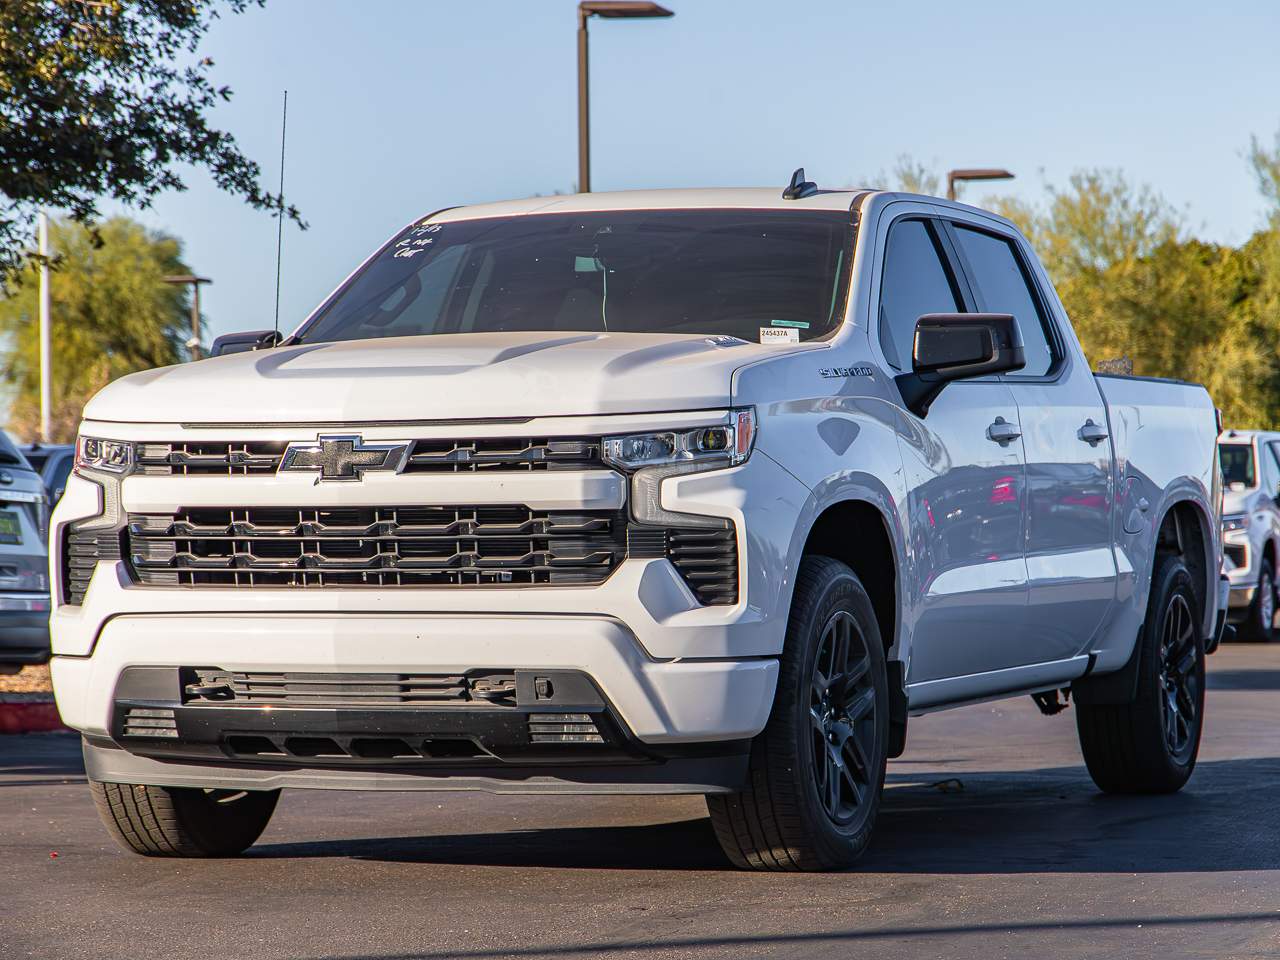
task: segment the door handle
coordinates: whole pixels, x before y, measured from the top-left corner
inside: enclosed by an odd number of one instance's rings
[[[987,430],[987,438],[1003,447],[1020,438],[1022,434],[1018,425],[1009,422],[999,415]]]
[[[1090,417],[1079,430],[1078,435],[1079,439],[1090,444],[1091,446],[1095,446],[1108,438],[1109,435],[1105,427],[1094,422]]]

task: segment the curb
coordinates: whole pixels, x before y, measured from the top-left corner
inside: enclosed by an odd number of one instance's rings
[[[56,705],[51,701],[40,701],[0,702],[0,735],[58,731],[68,729],[61,721]]]

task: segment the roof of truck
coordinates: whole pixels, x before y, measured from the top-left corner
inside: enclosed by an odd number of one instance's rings
[[[857,198],[869,192],[863,189],[823,190],[799,199],[783,199],[781,186],[764,188],[728,188],[641,190],[548,196],[456,207],[441,211],[430,217],[434,222],[540,213],[568,213],[600,211],[655,209],[731,208],[793,210],[849,210]]]

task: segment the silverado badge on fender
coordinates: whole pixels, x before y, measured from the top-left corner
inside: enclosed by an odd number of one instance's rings
[[[409,442],[375,443],[366,444],[360,435],[319,436],[316,443],[289,443],[277,472],[318,471],[317,481],[357,481],[362,479],[364,472],[373,470],[398,472],[404,465],[410,446]]]

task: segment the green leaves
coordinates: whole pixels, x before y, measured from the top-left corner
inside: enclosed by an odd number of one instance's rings
[[[105,384],[130,372],[175,363],[186,358],[185,340],[189,334],[189,289],[162,283],[162,276],[191,272],[181,258],[181,245],[174,237],[150,232],[128,218],[114,218],[103,223],[95,234],[70,221],[55,221],[50,223],[50,248],[58,268],[50,271],[53,411],[51,417],[55,441],[68,442],[74,438],[84,403]],[[38,319],[38,267],[29,263],[15,278],[10,296],[0,300],[0,332],[9,348],[0,367],[0,374],[14,393],[10,427],[28,440],[39,432]]]
[[[1039,252],[1091,361],[1130,357],[1136,374],[1180,378],[1205,384],[1231,427],[1268,427],[1280,421],[1280,311],[1266,307],[1260,293],[1280,283],[1280,255],[1267,258],[1278,245],[1276,229],[1261,232],[1242,248],[1219,246],[1189,237],[1179,213],[1149,188],[1135,186],[1117,171],[1095,170],[1075,173],[1065,189],[1050,187],[1046,205],[994,204],[999,211],[1020,225]]]
[[[262,190],[260,167],[241,153],[232,135],[208,126],[203,114],[231,92],[210,82],[208,58],[184,67],[212,22],[224,12],[239,13],[256,0],[7,0],[0,4],[0,278],[12,274],[25,254],[33,215],[40,207],[66,210],[79,223],[92,223],[102,196],[145,208],[160,191],[185,188],[172,164],[185,163],[210,169],[218,186],[260,209],[278,210],[278,198]],[[301,223],[298,211],[290,205],[284,214]]]

